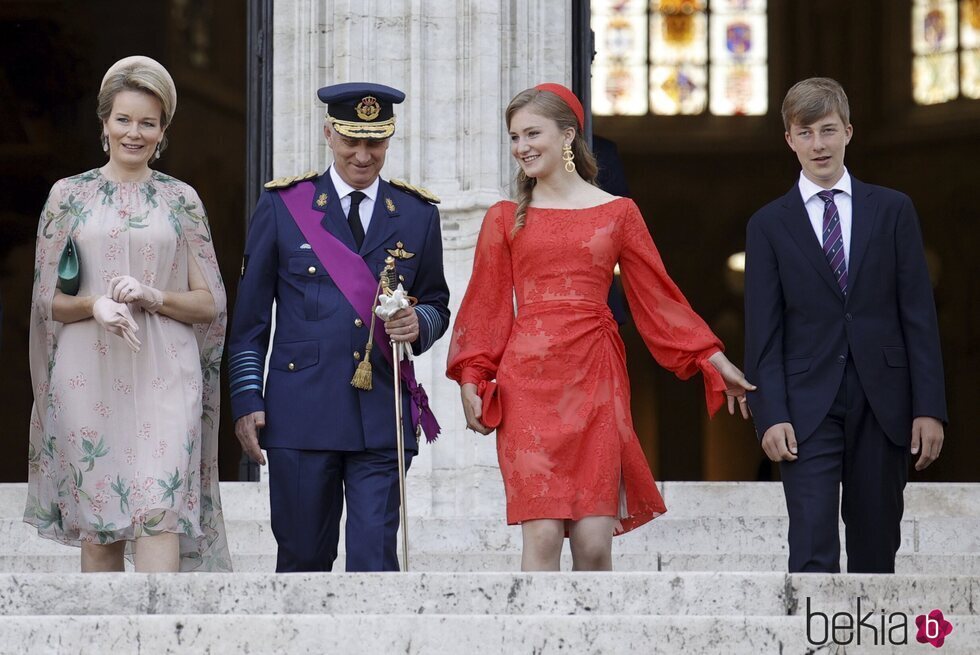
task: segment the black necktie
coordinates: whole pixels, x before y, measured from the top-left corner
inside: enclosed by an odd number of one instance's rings
[[[349,194],[351,202],[347,220],[355,241],[358,251],[363,242],[365,235],[359,212],[359,205],[367,195],[360,191],[354,191]]]

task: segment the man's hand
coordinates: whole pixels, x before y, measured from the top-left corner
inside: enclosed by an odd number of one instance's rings
[[[926,468],[939,457],[944,441],[944,429],[941,421],[935,418],[926,416],[915,417],[912,426],[911,451],[913,455],[921,453],[915,465],[915,470],[920,471]]]
[[[264,411],[258,411],[243,416],[238,419],[235,424],[235,433],[241,445],[243,450],[249,458],[261,465],[266,465],[265,457],[259,446],[258,437],[258,433],[261,428],[265,427],[265,416]]]
[[[419,338],[419,322],[414,308],[409,307],[400,310],[393,315],[384,325],[387,334],[392,341],[404,343],[413,343]]]
[[[777,423],[770,427],[765,433],[762,440],[762,447],[769,459],[774,462],[787,461],[793,461],[797,459],[797,444],[794,429],[790,423]]]

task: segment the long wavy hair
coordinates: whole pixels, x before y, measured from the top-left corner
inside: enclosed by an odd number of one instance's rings
[[[555,121],[560,132],[572,127],[576,132],[571,145],[574,156],[575,172],[585,181],[594,185],[598,171],[597,163],[580,130],[576,116],[565,102],[552,92],[531,88],[517,94],[508,105],[505,112],[505,119],[509,130],[513,115],[522,108],[528,107],[535,113]],[[526,176],[519,166],[516,174],[517,206],[514,225],[511,234],[512,238],[525,225],[527,209],[532,197],[532,192],[536,184],[536,178]]]

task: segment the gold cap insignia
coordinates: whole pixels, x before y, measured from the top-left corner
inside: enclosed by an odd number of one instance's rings
[[[402,241],[398,241],[395,248],[391,249],[386,249],[386,252],[393,257],[404,260],[413,258],[415,254],[404,249],[404,245]]]
[[[396,207],[392,200],[388,197],[385,198],[385,203],[386,207],[389,212],[394,212],[396,211]]]
[[[377,100],[374,96],[365,96],[355,107],[355,112],[360,119],[366,121],[372,121],[380,115],[381,108]]]
[[[326,206],[328,199],[327,193],[321,193],[316,200],[316,204],[318,207],[322,207]]]

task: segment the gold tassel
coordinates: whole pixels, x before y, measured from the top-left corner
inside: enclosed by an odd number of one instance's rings
[[[372,366],[369,360],[371,350],[374,344],[369,340],[365,350],[365,355],[364,360],[359,363],[351,382],[351,385],[358,389],[368,391],[372,390],[372,374],[373,376]]]
[[[351,385],[359,390],[370,391],[373,387],[373,370],[370,361],[370,356],[373,346],[373,338],[376,318],[375,309],[379,302],[378,298],[382,287],[380,279],[375,295],[374,301],[372,305],[369,338],[366,344],[364,358],[358,365],[354,375],[351,381]]]

